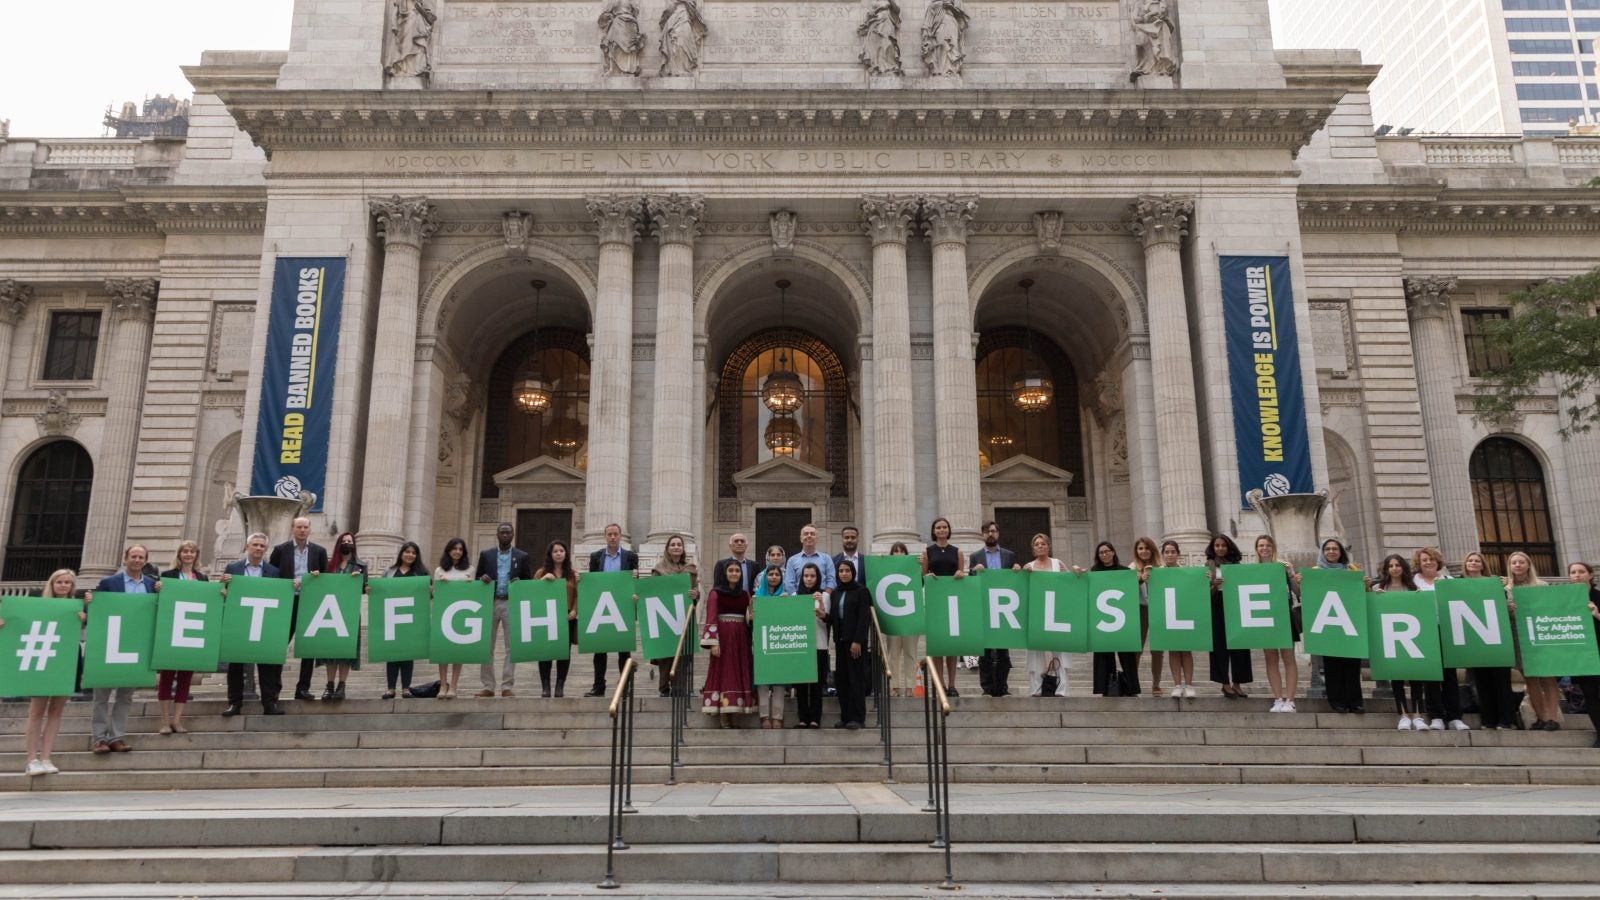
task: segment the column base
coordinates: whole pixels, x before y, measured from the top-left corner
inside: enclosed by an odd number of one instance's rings
[[[358,556],[368,564],[370,576],[380,576],[395,560],[401,546],[408,539],[399,534],[387,532],[364,531],[357,534]],[[423,559],[418,561],[425,566],[430,561]]]
[[[921,551],[924,541],[921,536],[914,532],[908,531],[885,531],[875,534],[870,544],[870,555],[888,555],[893,543],[900,542],[906,544],[911,555],[916,555]]]

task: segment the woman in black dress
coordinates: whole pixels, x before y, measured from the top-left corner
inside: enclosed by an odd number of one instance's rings
[[[1097,652],[1093,654],[1093,693],[1101,695],[1137,696],[1140,692],[1138,671],[1139,651],[1126,652]],[[1102,541],[1097,545],[1090,571],[1101,571],[1125,569],[1115,548],[1110,542]],[[1114,679],[1120,679],[1120,685],[1115,693],[1110,690]],[[1120,662],[1121,673],[1117,672]]]
[[[871,633],[871,595],[866,586],[856,581],[854,563],[841,559],[836,570],[837,586],[831,597],[827,622],[831,626],[835,648],[835,683],[842,717],[835,728],[860,729],[865,723],[865,698],[868,687],[869,669],[865,653]]]
[[[1249,650],[1231,650],[1227,648],[1221,567],[1242,562],[1242,554],[1230,536],[1218,533],[1213,537],[1206,552],[1207,566],[1211,573],[1212,589],[1211,593],[1213,632],[1213,649],[1210,654],[1210,680],[1221,685],[1223,696],[1233,699],[1242,699],[1248,696],[1241,686],[1254,680]]]
[[[963,553],[950,542],[952,528],[948,519],[942,516],[934,519],[930,529],[930,543],[920,555],[922,574],[960,578],[964,577]],[[959,696],[956,686],[957,657],[944,657],[934,662],[943,668],[944,684],[948,696]]]

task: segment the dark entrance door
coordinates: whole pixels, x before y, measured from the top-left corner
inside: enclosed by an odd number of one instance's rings
[[[799,533],[802,527],[812,522],[811,509],[807,508],[756,509],[755,545],[752,549],[753,556],[764,565],[766,549],[775,544],[784,547],[787,555],[791,556],[800,551]]]
[[[535,570],[541,566],[550,540],[561,539],[571,548],[572,510],[550,509],[522,509],[517,512],[515,545],[530,554]],[[587,568],[587,564],[574,564],[579,572]]]
[[[1015,552],[1019,564],[1032,559],[1031,542],[1033,535],[1040,533],[1051,536],[1049,508],[996,508],[995,520],[1000,530],[1000,541],[1002,546]],[[1059,558],[1060,553],[1052,553]]]

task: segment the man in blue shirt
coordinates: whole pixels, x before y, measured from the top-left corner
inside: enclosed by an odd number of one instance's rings
[[[93,753],[101,755],[113,752],[129,752],[132,748],[126,742],[128,718],[136,688],[96,688],[93,692],[91,747]],[[160,584],[158,580],[142,573],[148,558],[148,550],[141,545],[132,545],[125,551],[122,570],[101,580],[95,590],[99,593],[150,594],[159,592]]]
[[[785,594],[792,594],[797,591],[803,567],[808,564],[817,564],[822,576],[821,584],[824,592],[831,592],[837,585],[833,558],[817,550],[818,531],[814,525],[808,524],[801,529],[800,536],[802,548],[800,552],[790,557],[785,566],[784,588]]]
[[[513,545],[515,530],[510,522],[501,522],[496,529],[497,546],[480,552],[477,569],[481,582],[494,584],[493,607],[490,626],[490,660],[480,667],[481,688],[477,695],[481,698],[495,697],[496,693],[494,654],[496,643],[503,635],[505,651],[499,682],[500,696],[508,698],[515,696],[514,691],[515,664],[510,655],[509,608],[508,593],[510,582],[533,579],[533,571],[530,554]]]

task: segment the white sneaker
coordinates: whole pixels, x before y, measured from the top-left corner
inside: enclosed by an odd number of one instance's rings
[[[1412,730],[1412,726],[1411,719],[1404,715],[1400,715],[1397,729],[1401,731],[1408,731]]]
[[[43,768],[44,774],[51,775],[59,774],[59,770],[53,763],[48,760],[39,760],[40,764]]]
[[[37,777],[47,774],[39,759],[29,760],[25,768],[25,774],[29,777]]]
[[[1285,699],[1283,702],[1283,712],[1288,713],[1294,713],[1298,711],[1292,699]]]
[[[1463,721],[1459,719],[1451,719],[1447,726],[1452,730],[1459,731],[1471,731],[1470,727]]]
[[[1445,724],[1443,720],[1439,718],[1433,718],[1430,723],[1429,728],[1434,731],[1441,731],[1445,730]]]
[[[1188,683],[1185,687],[1185,697],[1188,699],[1195,699],[1197,696],[1194,686]]]
[[[1412,718],[1413,730],[1420,731],[1428,730],[1428,724],[1426,720],[1420,716],[1415,716]]]
[[[1275,699],[1274,703],[1270,711],[1272,713],[1278,713],[1285,712],[1284,705],[1286,701],[1280,698],[1281,699]]]

